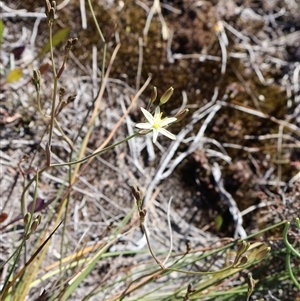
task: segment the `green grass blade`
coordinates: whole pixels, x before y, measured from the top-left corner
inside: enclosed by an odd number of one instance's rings
[[[70,29],[69,26],[58,31],[53,35],[52,42],[53,47],[57,46],[59,44],[63,41],[65,41],[69,33]],[[50,51],[50,41],[49,41],[44,45],[43,49],[40,52],[37,57],[38,58],[42,56],[48,52]]]
[[[0,20],[0,46],[2,43],[3,34],[4,28],[4,24],[2,20]]]
[[[99,250],[93,257],[87,265],[73,280],[69,287],[68,286],[60,299],[62,301],[68,300],[68,299],[78,286],[92,270],[97,263],[110,246],[114,243],[116,239],[112,239],[112,240]],[[136,209],[135,210],[135,206],[127,215],[116,229],[113,236],[117,237],[117,236],[125,226],[127,224],[133,213]]]

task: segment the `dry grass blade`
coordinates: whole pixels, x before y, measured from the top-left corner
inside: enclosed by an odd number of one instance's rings
[[[46,245],[62,223],[64,221],[61,221],[50,234],[45,240],[39,247],[31,257],[25,264],[23,268],[16,273],[13,278],[5,287],[4,285],[5,289],[1,292],[1,300],[3,300],[8,297],[9,291],[12,286],[16,285],[16,281],[21,277],[24,275],[23,274],[27,272],[27,270],[41,252],[45,246]],[[18,283],[18,287],[21,286],[21,289],[17,288],[21,294],[21,296],[19,296],[20,300],[24,299],[28,292],[29,287],[30,283],[29,281],[20,281],[22,282]]]

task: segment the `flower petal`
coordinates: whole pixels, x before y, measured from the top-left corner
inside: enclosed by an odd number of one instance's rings
[[[164,127],[170,124],[171,123],[175,122],[177,119],[178,118],[172,117],[168,118],[164,118],[161,122],[161,127]]]
[[[151,129],[152,127],[153,126],[149,123],[139,123],[134,126],[140,129]]]
[[[153,143],[156,143],[158,135],[159,130],[153,130]]]
[[[142,111],[144,115],[148,121],[152,126],[154,119],[154,118],[148,111],[143,108],[141,108]]]
[[[159,128],[161,129],[158,129],[158,132],[165,136],[169,138],[169,139],[176,140],[176,136],[170,132],[163,128]]]
[[[160,114],[160,108],[158,105],[155,109],[154,116],[159,116]]]
[[[162,114],[159,106],[157,106],[154,111],[154,115],[152,116],[150,112],[149,112],[143,108],[141,108],[142,111],[144,115],[148,122],[144,123],[139,123],[134,126],[138,128],[140,128],[138,129],[153,131],[153,143],[156,143],[159,132],[160,133],[173,140],[176,140],[176,136],[174,135],[170,132],[165,129],[168,125],[176,121],[178,119],[175,117],[169,117],[171,118],[166,117],[162,119]]]

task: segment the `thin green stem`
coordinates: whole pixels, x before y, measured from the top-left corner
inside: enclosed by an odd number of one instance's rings
[[[61,128],[55,117],[54,120],[57,130],[61,133],[62,136],[60,137],[65,140],[71,149],[75,148],[74,147],[74,145],[72,141],[66,136],[64,132]]]
[[[294,275],[291,265],[291,252],[288,248],[287,250],[286,259],[286,266],[289,276],[299,291],[300,291],[300,285]]]
[[[96,27],[101,40],[103,43],[103,47],[102,51],[103,51],[102,61],[101,72],[101,76],[102,82],[103,82],[105,71],[106,60],[106,56],[107,44],[103,34],[101,30],[96,17],[95,12],[91,3],[91,0],[88,0],[89,9],[90,9],[94,23]]]
[[[0,300],[5,300],[1,298],[4,297],[6,297],[1,294],[4,294],[7,286],[9,282],[11,279],[13,273],[21,255],[21,252],[23,248],[26,244],[26,237],[28,232],[30,228],[30,222],[28,222],[26,226],[25,224],[25,228],[24,235],[21,242],[19,246],[16,250],[8,259],[8,260],[3,263],[0,267],[1,268],[5,265],[12,259],[13,259],[13,262],[6,278],[2,287],[2,290],[0,291],[1,295],[0,295]]]
[[[47,169],[52,168],[64,166],[69,166],[84,162],[91,158],[103,153],[107,151],[108,150],[112,149],[117,146],[135,137],[140,133],[137,132],[132,135],[122,140],[103,149],[93,153],[90,155],[80,160],[67,163],[53,164],[52,165],[43,167],[41,170],[37,171],[37,173],[27,184],[24,188],[22,192],[21,199],[21,205],[23,209],[22,213],[24,217],[25,211],[25,196],[27,191],[30,187],[34,181],[36,181],[37,174],[42,175],[44,171],[49,170]]]
[[[21,253],[23,247],[26,242],[26,241],[25,237],[24,237],[18,248],[16,250],[9,258],[8,260],[3,263],[0,267],[2,268],[5,265],[14,257],[13,262],[6,277],[2,286],[2,290],[0,292],[0,300],[6,300],[4,295],[7,286],[9,282],[12,277],[12,274],[19,260]]]
[[[28,183],[25,187],[22,192],[21,199],[21,205],[25,207],[26,206],[22,204],[25,204],[25,196],[27,191],[35,180],[36,180],[36,174]],[[38,171],[38,172],[40,175],[50,167],[46,166],[45,167]],[[25,213],[25,210],[24,211]]]
[[[96,18],[94,10],[91,3],[91,0],[88,0],[88,3],[92,16],[94,22],[98,32],[103,43],[106,43],[105,39],[100,28]]]
[[[46,116],[46,115],[43,111],[41,105],[40,93],[40,89],[38,89],[37,94],[37,102],[38,110],[41,115]]]
[[[134,284],[138,282],[143,279],[150,277],[147,282],[157,276],[161,276],[174,271],[177,272],[186,274],[199,275],[199,276],[204,275],[211,275],[221,273],[228,271],[234,267],[228,266],[221,270],[212,272],[195,272],[183,270],[180,268],[173,268],[174,264],[178,264],[179,266],[183,266],[177,261],[170,266],[163,269],[157,269],[147,274],[138,277],[130,283],[119,298],[119,300],[125,299],[126,294],[131,293],[139,288],[145,284],[145,282],[140,283],[132,289],[129,288]],[[239,239],[222,247],[207,253],[204,255],[199,257],[198,260],[199,261],[205,257],[211,256],[218,253],[222,251],[230,248],[243,239]],[[279,223],[268,227],[256,233],[250,235],[244,240],[247,240],[263,233],[270,230],[286,224],[286,220]],[[248,266],[253,264],[253,262],[249,263],[249,264],[242,267],[243,269]],[[242,268],[233,268],[238,271]]]
[[[63,139],[67,142],[70,148],[73,149],[74,147],[73,143],[72,142],[65,134],[61,128],[54,115],[54,122],[56,127],[61,134]],[[52,117],[43,112],[41,107],[40,100],[40,94],[41,93],[37,92],[38,93],[37,98],[38,110],[41,115],[47,118],[50,118],[50,122]]]
[[[22,193],[21,200],[20,199],[21,203],[21,213],[23,217],[25,216],[26,212],[26,208],[25,193]],[[22,185],[23,187],[23,192],[26,192],[27,191],[26,187],[29,187],[28,184],[26,186],[26,177],[25,177]]]
[[[64,249],[66,246],[65,241],[65,237],[67,224],[67,220],[68,208],[70,201],[70,193],[68,193],[67,198],[66,207],[64,217],[63,227],[62,232],[62,236],[60,250],[60,255],[61,253],[60,259],[59,270],[61,275],[66,274],[68,269],[66,268],[65,267],[63,271],[63,259]],[[71,187],[72,183],[72,171],[70,167],[68,170],[68,177],[69,187]],[[60,277],[60,283],[62,286],[64,279],[64,277]],[[71,161],[72,156],[72,152],[71,152],[69,157]]]
[[[117,146],[135,137],[140,133],[137,132],[131,135],[132,136],[127,137],[124,139],[103,149],[95,152],[79,160],[66,163],[63,163],[53,164],[49,167],[56,167],[69,166],[84,162],[91,158],[103,153],[107,151],[108,150],[112,149]]]
[[[52,22],[49,26],[49,33],[50,53],[52,65],[52,67],[54,78],[54,83],[52,99],[51,113],[50,126],[49,135],[48,144],[51,150],[51,146],[53,131],[55,115],[56,98],[57,90],[57,86],[58,82],[56,69],[55,66],[53,49],[52,32]]]
[[[145,228],[144,223],[141,223],[141,227],[143,231],[146,238],[147,243],[148,247],[149,250],[153,258],[163,271],[165,268],[165,267],[161,261],[156,257],[151,247],[151,246],[147,232],[146,227]]]
[[[287,235],[288,234],[288,230],[290,226],[290,222],[287,222],[284,229],[283,234],[283,239],[286,246],[288,250],[296,256],[300,258],[300,253],[289,243]]]
[[[286,246],[286,268],[289,275],[291,279],[299,291],[300,291],[300,285],[296,278],[295,278],[291,265],[291,253],[300,258],[300,253],[294,249],[292,245],[289,243],[287,235],[288,235],[288,231],[290,226],[290,222],[287,222],[284,229],[283,234],[283,239]],[[296,222],[297,228],[299,225],[299,218]]]

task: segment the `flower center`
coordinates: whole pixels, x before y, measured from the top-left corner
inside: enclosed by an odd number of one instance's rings
[[[161,119],[162,113],[155,115],[154,118],[152,128],[156,130],[159,130],[157,129],[161,128]]]
[[[160,128],[161,126],[160,127],[160,122],[156,121],[157,122],[154,122],[152,126],[154,130],[155,129],[156,130]]]

